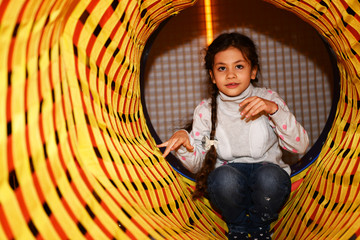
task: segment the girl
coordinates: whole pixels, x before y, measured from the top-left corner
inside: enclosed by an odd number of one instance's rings
[[[190,133],[185,130],[178,131],[167,141],[157,147],[166,147],[163,156],[167,156],[169,152],[175,150],[177,155],[185,167],[196,174],[196,188],[193,194],[194,199],[206,196],[215,208],[219,210],[228,226],[228,239],[249,239],[249,235],[254,239],[271,239],[270,232],[270,223],[277,219],[278,213],[287,199],[291,189],[290,172],[290,167],[281,160],[282,154],[280,147],[295,153],[304,153],[308,146],[308,135],[289,110],[284,101],[274,92],[268,89],[256,87],[250,82],[256,81],[259,65],[256,47],[251,39],[239,33],[226,33],[217,37],[207,49],[205,59],[205,64],[212,90],[210,99],[204,100],[197,106],[194,112],[192,128]]]

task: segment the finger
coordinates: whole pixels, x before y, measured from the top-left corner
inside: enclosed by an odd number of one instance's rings
[[[239,105],[240,107],[244,107],[252,101],[254,100],[254,97],[249,97],[247,98],[240,103]]]
[[[169,146],[167,146],[162,156],[165,158],[170,152],[171,151],[171,147]]]
[[[262,112],[266,113],[264,114],[269,114],[277,110],[278,107],[277,107],[276,103],[273,102],[265,99],[260,99],[260,102],[252,108],[252,112],[253,110],[252,114],[251,112],[252,116],[253,116]]]
[[[249,111],[248,115],[250,116],[254,116],[262,112],[265,108],[265,106],[264,105],[260,103],[261,104],[254,105],[250,111]]]
[[[259,99],[255,99],[249,103],[248,104],[241,112],[241,115],[245,117],[247,117],[251,116],[252,109],[262,100]]]
[[[178,148],[182,145],[183,145],[185,141],[181,139],[176,139],[176,140],[172,146],[171,149],[172,151],[177,149]]]
[[[253,105],[254,103],[255,102],[259,100],[259,98],[255,96],[253,97],[251,97],[247,98],[239,104],[240,108],[242,108],[242,110],[243,110],[247,108],[247,109]]]
[[[165,147],[168,145],[168,141],[162,143],[157,145],[158,148]]]
[[[264,99],[258,99],[256,102],[249,111],[248,115],[253,116],[259,113],[266,108],[266,105],[264,101],[262,100]]]
[[[242,102],[246,103],[250,102],[257,98],[259,97],[255,96],[251,96],[249,97],[248,97],[241,102],[244,103]]]
[[[176,140],[172,140],[171,142],[169,139],[168,143],[169,141],[168,145],[167,145],[165,150],[163,154],[163,157],[166,157],[172,150],[173,145],[175,144]]]
[[[170,149],[168,150],[169,152],[172,151],[176,150],[182,145],[183,145],[186,140],[181,139],[177,138],[173,140],[171,144],[169,144],[168,148]],[[165,151],[167,150],[166,148]]]
[[[190,143],[188,140],[184,145],[188,151],[192,151],[194,148]]]
[[[168,154],[169,154],[170,150],[169,152],[164,152],[162,155],[165,159]]]

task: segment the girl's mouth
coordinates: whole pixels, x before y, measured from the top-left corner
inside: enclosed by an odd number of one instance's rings
[[[235,88],[240,84],[238,83],[231,83],[224,85],[228,88]]]

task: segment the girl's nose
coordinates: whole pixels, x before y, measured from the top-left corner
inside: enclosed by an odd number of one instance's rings
[[[227,78],[230,79],[237,77],[236,76],[236,75],[233,70],[229,70],[228,75],[227,73]]]

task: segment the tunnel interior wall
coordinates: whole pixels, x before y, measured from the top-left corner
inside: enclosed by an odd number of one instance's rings
[[[119,239],[225,239],[226,226],[217,213],[212,210],[207,200],[192,201],[190,195],[193,190],[194,183],[175,172],[162,156],[157,148],[144,119],[139,82],[141,56],[145,45],[151,34],[165,19],[194,4],[191,0],[70,1],[1,1],[0,6],[0,57],[0,92],[0,164],[0,239],[31,239],[35,238],[56,239],[68,238]],[[269,1],[268,2],[294,13],[312,25],[328,41],[336,56],[340,77],[340,94],[334,121],[319,156],[315,162],[292,180],[299,183],[275,225],[275,239],[314,239],[318,238],[347,239],[359,239],[359,200],[359,124],[360,120],[359,77],[359,2],[350,0],[328,1]]]

